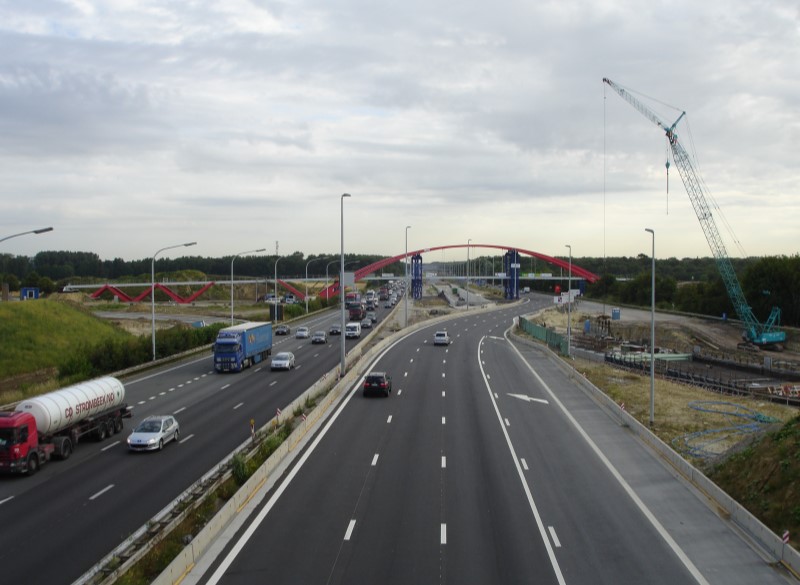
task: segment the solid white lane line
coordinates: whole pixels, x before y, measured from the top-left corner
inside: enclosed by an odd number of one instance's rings
[[[555,530],[553,526],[549,526],[548,529],[549,531],[555,547],[560,549],[561,545],[561,544],[556,534]]]
[[[442,523],[440,527],[440,544],[444,546],[447,542],[447,538],[446,523]]]
[[[241,407],[245,403],[241,402],[239,403],[232,408],[235,410]]]
[[[114,484],[110,484],[104,488],[90,497],[89,500],[94,500],[99,497],[106,492],[114,488]]]
[[[483,367],[478,356],[479,366],[484,377],[484,384],[490,396],[495,413],[513,460],[530,508],[535,520],[540,536],[545,548],[557,581],[561,585],[566,585],[566,583],[556,557],[549,540],[539,512],[524,474],[507,430],[503,424],[502,417],[498,406],[489,383],[486,379]],[[480,339],[478,347],[478,353],[480,353],[484,338]]]
[[[393,419],[392,415],[389,415],[387,420],[387,424],[390,424],[392,421],[392,417]]]
[[[442,456],[441,459],[441,468],[446,468],[446,456]]]
[[[521,458],[520,461],[522,466],[525,471],[529,470],[529,468],[524,458]]]
[[[349,524],[344,538],[345,541],[349,541],[350,539],[356,523],[356,519],[352,519]]]
[[[596,455],[614,477],[662,538],[678,557],[697,583],[701,585],[710,585],[706,579],[695,565],[640,498],[578,422],[534,369],[525,359],[519,350],[509,340],[509,345],[521,359],[523,363],[551,397],[551,399],[559,408]]]
[[[117,445],[121,443],[121,441],[117,441],[115,442],[110,444],[102,448],[101,451],[105,451],[112,448]]]
[[[371,465],[372,466],[376,466],[379,456],[379,454],[375,454],[372,460]]]
[[[173,412],[173,414],[179,414],[179,413],[184,411],[188,408],[184,406]]]

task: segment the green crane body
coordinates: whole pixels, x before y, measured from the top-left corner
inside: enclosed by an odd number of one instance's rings
[[[693,207],[715,259],[716,263],[737,316],[745,324],[744,339],[758,346],[765,347],[778,346],[786,341],[785,332],[779,330],[781,310],[774,306],[765,324],[760,323],[747,302],[704,194],[699,179],[688,154],[679,141],[675,128],[686,113],[682,112],[672,125],[666,125],[647,107],[623,88],[604,77],[603,82],[607,84],[638,111],[664,131],[669,142],[673,157]]]

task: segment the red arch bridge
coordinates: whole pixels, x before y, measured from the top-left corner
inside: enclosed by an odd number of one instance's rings
[[[465,248],[498,249],[539,259],[553,266],[566,270],[571,268],[572,278],[593,283],[599,280],[599,276],[581,267],[563,260],[530,250],[508,246],[492,244],[453,244],[420,249],[385,258],[359,269],[354,272],[354,280],[359,281],[387,266],[400,261],[427,253],[443,250]],[[255,280],[178,282],[168,283],[155,283],[154,288],[159,290],[175,302],[181,304],[192,303],[213,286],[220,285],[264,283],[265,279]],[[152,283],[136,283],[114,284],[106,283],[95,290],[90,296],[95,299],[108,292],[125,302],[141,302],[150,297]],[[326,299],[336,296],[339,292],[339,282],[336,280],[320,292],[319,296]],[[179,295],[167,285],[174,286],[201,286],[198,290],[186,297]],[[285,290],[302,300],[306,297],[304,293],[285,281],[278,279],[278,284]],[[94,288],[98,285],[66,285],[65,291]],[[131,296],[123,292],[121,288],[144,288],[137,296]],[[517,278],[537,278],[518,274]],[[296,282],[306,280],[301,278],[292,280]],[[484,278],[476,274],[472,278]],[[449,280],[455,278],[448,276]],[[499,278],[495,275],[489,276]]]

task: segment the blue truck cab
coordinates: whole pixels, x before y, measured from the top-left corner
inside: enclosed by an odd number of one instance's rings
[[[268,322],[248,322],[221,329],[218,333],[213,349],[214,357],[214,367],[217,372],[238,372],[245,368],[261,362],[270,356],[272,347],[272,324]]]

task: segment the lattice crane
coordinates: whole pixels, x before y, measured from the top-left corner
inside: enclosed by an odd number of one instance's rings
[[[745,297],[708,204],[699,179],[688,154],[679,141],[675,128],[687,112],[682,112],[675,122],[668,125],[646,106],[627,91],[609,79],[604,78],[603,82],[607,84],[626,101],[665,132],[677,167],[693,207],[715,259],[730,299],[739,318],[745,325],[743,336],[745,340],[761,347],[778,347],[785,342],[786,334],[778,329],[781,311],[779,307],[773,307],[768,320],[763,324],[756,318]]]

